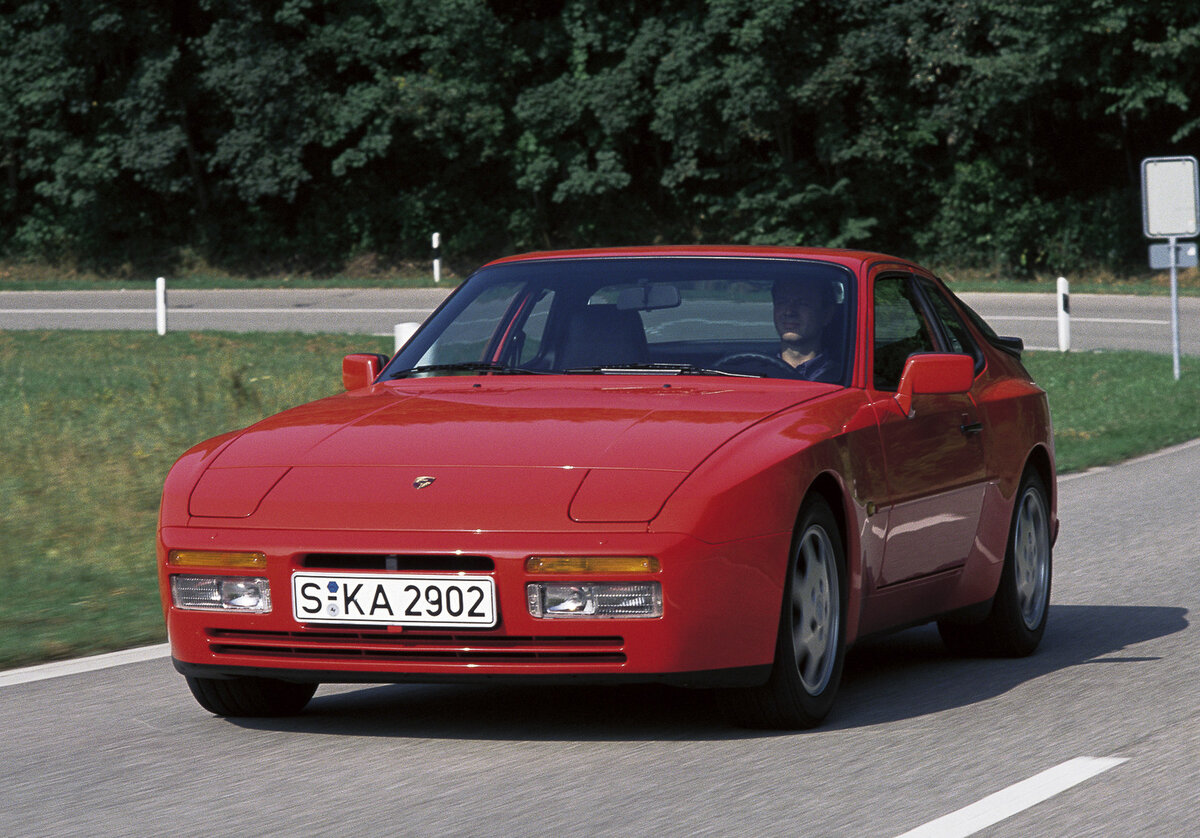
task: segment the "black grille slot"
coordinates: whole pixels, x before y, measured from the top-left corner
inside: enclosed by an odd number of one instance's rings
[[[617,636],[571,637],[563,636],[534,636],[530,637],[462,635],[438,635],[415,632],[398,633],[321,631],[304,632],[239,631],[210,629],[210,649],[214,654],[279,658],[408,662],[506,663],[582,663],[607,664],[625,662],[623,637]]]
[[[419,572],[489,572],[495,569],[493,559],[484,556],[377,554],[312,553],[304,556],[300,563],[301,567],[308,569]]]

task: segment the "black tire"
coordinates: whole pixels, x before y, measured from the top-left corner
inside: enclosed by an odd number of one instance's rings
[[[294,683],[274,679],[251,677],[242,677],[230,679],[215,679],[192,677],[185,678],[189,688],[199,704],[207,710],[219,716],[246,717],[274,717],[295,715],[302,711],[316,691],[318,684]]]
[[[842,539],[830,507],[821,496],[811,496],[802,506],[789,563],[774,662],[769,680],[761,686],[717,691],[718,702],[729,721],[745,727],[780,729],[806,729],[818,725],[830,711],[840,683],[845,654],[845,617],[847,606],[846,563]]]
[[[946,646],[955,654],[1007,657],[1025,657],[1038,647],[1044,634],[1048,615],[1052,572],[1052,549],[1050,539],[1049,503],[1046,490],[1039,475],[1031,469],[1023,478],[1015,500],[1004,563],[998,587],[988,616],[981,623],[965,624],[949,620],[938,621],[938,629]]]

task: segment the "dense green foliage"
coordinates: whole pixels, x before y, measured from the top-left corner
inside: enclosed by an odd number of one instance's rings
[[[1012,268],[1119,267],[1144,261],[1139,215],[1140,159],[1185,152],[1200,134],[1190,97],[1200,90],[1200,15],[1192,0],[706,0],[558,0],[179,0],[170,4],[115,0],[7,0],[0,9],[0,251],[9,258],[69,261],[94,267],[130,264],[159,268],[189,255],[219,266],[335,268],[352,257],[425,258],[433,229],[460,258],[531,247],[668,241],[867,245],[955,265]]]

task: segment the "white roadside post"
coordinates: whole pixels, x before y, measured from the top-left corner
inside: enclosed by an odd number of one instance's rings
[[[399,352],[420,326],[420,323],[414,322],[395,323],[394,330],[394,353]]]
[[[158,277],[156,280],[156,324],[157,334],[161,336],[165,335],[167,331],[167,314],[166,291],[166,282],[164,277]]]
[[[1069,281],[1064,277],[1058,277],[1057,283],[1058,313],[1057,317],[1058,325],[1058,347],[1060,352],[1069,352],[1071,339],[1070,328]]]
[[[433,262],[433,273],[435,284],[440,283],[440,275],[441,271],[440,258],[440,233],[434,232],[432,236]]]
[[[1168,267],[1170,271],[1171,317],[1174,379],[1180,380],[1180,347],[1178,285],[1177,268],[1196,264],[1193,260],[1181,265],[1179,238],[1189,238],[1200,234],[1200,177],[1195,158],[1190,156],[1147,158],[1142,161],[1142,186],[1144,234],[1148,238],[1167,239],[1166,254],[1161,253],[1163,246],[1150,246],[1151,268]],[[1157,264],[1161,255],[1166,255],[1165,264]],[[1188,253],[1194,258],[1195,248],[1191,246]]]

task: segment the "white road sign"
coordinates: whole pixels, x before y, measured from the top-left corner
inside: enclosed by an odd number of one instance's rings
[[[1195,157],[1148,158],[1143,161],[1143,211],[1144,233],[1147,238],[1163,238],[1192,237],[1200,233],[1198,206],[1200,202],[1200,181]]]

